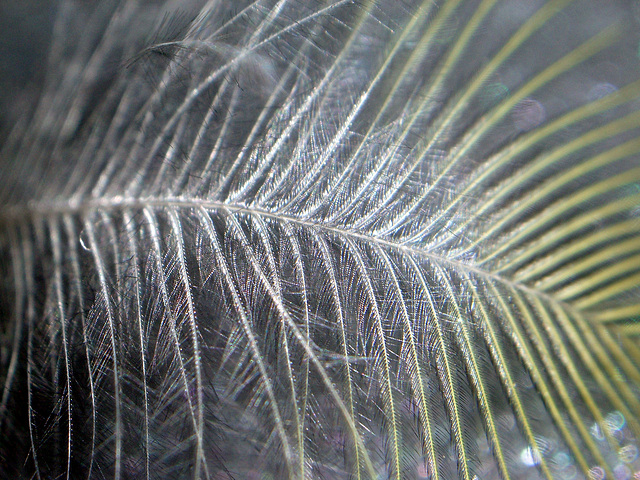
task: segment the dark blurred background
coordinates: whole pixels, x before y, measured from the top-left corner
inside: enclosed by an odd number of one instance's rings
[[[37,94],[38,89],[44,78],[46,67],[46,56],[52,31],[56,10],[56,2],[52,0],[0,0],[0,143],[7,134],[20,111],[28,107],[30,97]]]

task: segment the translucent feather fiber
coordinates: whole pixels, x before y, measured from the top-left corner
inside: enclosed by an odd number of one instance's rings
[[[44,73],[5,115],[11,124],[0,145],[0,478],[51,479],[579,479],[640,479],[640,59],[640,8],[624,0],[270,0],[240,1],[62,0],[56,4]]]

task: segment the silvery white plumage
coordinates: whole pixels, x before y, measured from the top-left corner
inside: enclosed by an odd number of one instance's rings
[[[0,477],[39,479],[281,479],[592,479],[640,477],[640,395],[640,78],[638,6],[625,0],[254,0],[107,0],[97,3],[63,0],[55,5],[46,61],[32,87],[1,101],[6,111],[0,157]]]

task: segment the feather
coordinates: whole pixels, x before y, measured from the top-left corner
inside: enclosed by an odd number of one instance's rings
[[[629,478],[640,475],[640,207],[640,68],[636,57],[638,9],[624,1],[564,0],[328,1],[260,0],[237,2],[108,0],[95,5],[63,0],[57,7],[45,77],[20,94],[30,106],[4,135],[0,149],[0,307],[1,329],[0,477],[5,478],[173,478],[490,479]]]

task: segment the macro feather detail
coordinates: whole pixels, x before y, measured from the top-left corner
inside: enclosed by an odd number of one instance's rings
[[[345,0],[167,1],[109,0],[93,6],[66,0],[57,7],[45,80],[36,102],[7,135],[0,151],[0,293],[1,331],[0,476],[10,478],[167,478],[488,479],[631,478],[640,475],[640,149],[640,73],[636,10],[630,3],[593,0],[463,0],[429,1]]]

